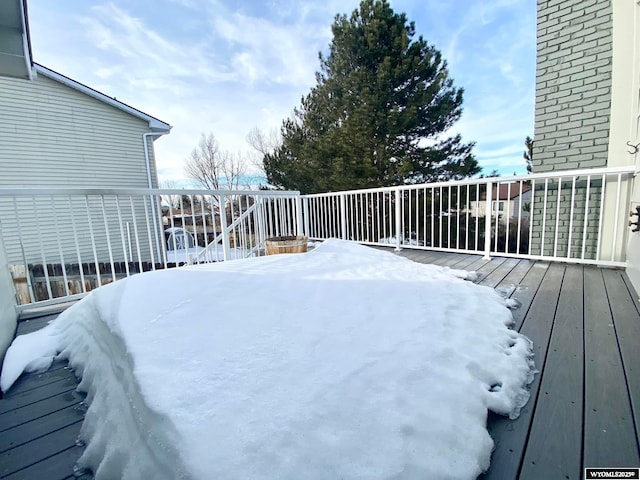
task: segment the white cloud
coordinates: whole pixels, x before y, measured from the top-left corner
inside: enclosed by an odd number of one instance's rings
[[[72,5],[52,4],[46,0],[30,0],[29,7],[35,59],[51,68],[126,102],[173,125],[172,134],[156,141],[156,154],[159,170],[177,178],[182,175],[182,161],[197,142],[201,132],[213,132],[224,148],[234,151],[248,149],[244,137],[254,125],[266,130],[277,128],[315,83],[314,75],[319,66],[317,51],[326,51],[331,39],[331,24],[336,13],[350,14],[358,5],[358,0],[331,0],[324,2],[289,0],[271,0],[267,2],[233,2],[226,0],[170,0],[126,2],[90,0]],[[454,0],[447,2],[434,0],[393,0],[393,8],[398,12],[406,11],[409,19],[416,22],[417,32],[443,50],[456,85],[465,87],[465,111],[455,130],[461,132],[466,141],[477,140],[477,155],[484,164],[509,164],[509,148],[519,152],[524,136],[532,134],[535,37],[535,7],[526,0]]]

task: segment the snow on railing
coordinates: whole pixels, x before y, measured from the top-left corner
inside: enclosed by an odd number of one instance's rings
[[[265,240],[270,237],[302,234],[299,192],[263,191],[221,191],[146,189],[0,189],[0,229],[17,292],[18,304],[40,304],[55,303],[84,295],[92,289],[135,273],[186,264],[228,260],[264,254]]]
[[[302,196],[305,230],[309,238],[319,240],[332,237],[354,240],[367,245],[393,245],[397,249],[406,248],[482,254],[487,258],[495,255],[512,257],[619,266],[625,266],[626,226],[625,217],[627,213],[634,167],[621,167],[544,173],[518,176],[487,178],[308,195]]]

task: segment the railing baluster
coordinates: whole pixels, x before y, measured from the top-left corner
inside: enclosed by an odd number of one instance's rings
[[[395,243],[396,245],[395,250],[400,252],[401,248],[401,234],[402,224],[401,213],[402,215],[401,206],[401,193],[399,187],[395,189],[395,233],[396,239]]]
[[[430,208],[431,214],[431,228],[430,237],[429,243],[431,247],[435,247],[435,187],[431,187],[431,210]]]
[[[148,245],[150,250],[152,269],[154,272],[156,269],[156,264],[154,256],[154,248],[152,236],[152,232],[149,220],[149,210],[147,206],[147,196],[142,196],[143,203],[145,214],[145,219],[148,237]],[[161,244],[163,248],[162,252],[163,256],[162,262],[166,270],[167,267],[167,259],[166,250],[164,250],[164,246],[165,242],[163,241]],[[149,197],[150,202],[153,202],[152,198]],[[158,262],[160,262],[160,258],[158,258]],[[172,208],[170,204],[169,209]]]
[[[494,248],[493,250],[496,254],[498,251],[499,227],[500,218],[499,205],[501,200],[500,197],[500,184],[498,180],[496,183],[496,199],[491,205],[492,207],[491,211],[493,217],[493,213],[495,209],[495,225],[494,244]],[[494,203],[496,207],[494,210],[493,208]]]
[[[370,205],[371,207],[370,197],[369,193],[365,193],[365,214],[366,230],[365,241],[370,242],[372,236],[370,230],[370,225],[369,219],[371,210]]]
[[[15,195],[13,197],[14,217],[16,220],[16,225],[18,232],[18,236],[22,259],[23,262],[24,274],[26,276],[30,298],[32,303],[37,301],[34,288],[28,268],[28,264],[25,251],[24,244],[24,240],[20,220],[20,216],[18,212],[17,203],[17,199]]]
[[[558,177],[558,190],[556,202],[556,220],[555,224],[554,247],[554,252],[552,256],[557,257],[558,242],[559,230],[560,208],[562,187],[562,177]]]
[[[346,214],[347,216],[346,207],[346,201],[345,194],[340,194],[340,211],[341,233],[341,238],[347,240],[347,221]]]
[[[476,207],[475,209],[476,213],[475,220],[475,249],[476,251],[480,250],[479,239],[479,229],[480,207],[480,185],[479,182],[476,186],[476,198],[475,203]],[[487,214],[485,211],[485,218]]]
[[[74,209],[72,205],[72,198],[70,194],[67,197],[70,215],[75,248],[78,262],[79,270],[82,292],[86,293],[87,291],[85,283],[84,270],[83,263],[82,265],[81,255],[76,226]]]
[[[423,237],[422,241],[424,247],[427,247],[427,222],[425,217],[423,220]],[[427,187],[423,188],[423,209],[424,215],[426,218],[427,212]]]
[[[546,231],[547,206],[548,200],[548,178],[545,179],[544,196],[544,200],[542,216],[542,223],[541,246],[541,251],[540,255],[543,256],[544,254],[544,246]]]
[[[518,215],[517,228],[516,251],[517,254],[520,254],[521,234],[521,224],[523,208],[523,182],[524,181],[520,180],[519,185],[518,204],[517,209]],[[514,207],[515,209],[515,204]]]
[[[507,197],[505,200],[506,210],[505,221],[506,225],[505,242],[505,253],[508,253],[509,239],[510,230],[511,210],[511,188],[512,184],[510,181],[507,185]]]
[[[93,223],[91,219],[91,214],[88,195],[85,195],[85,204],[87,212],[88,223],[89,227],[93,253],[94,257],[94,263],[96,270],[97,280],[98,286],[102,286],[102,281],[100,269],[95,241],[95,234],[93,228]]]
[[[221,225],[221,237],[223,249],[223,257],[224,261],[229,261],[231,253],[230,250],[230,240],[229,233],[227,226],[226,209],[226,205],[227,199],[225,195],[219,195],[219,204],[221,208],[221,213],[220,217]]]
[[[106,212],[104,195],[100,195],[100,200],[102,212],[103,221],[105,230],[105,235],[107,243],[110,264],[112,280],[114,282],[117,280],[116,275],[114,262],[113,257],[113,252],[109,233],[109,229],[108,224]]]
[[[53,298],[48,270],[48,266],[43,246],[43,242],[38,242],[40,249],[41,258],[43,263],[43,267],[45,279],[45,283],[48,296],[48,300]],[[37,205],[36,204],[36,197],[34,196],[32,200],[34,215],[36,222],[36,226],[37,230],[38,238],[42,238],[42,234],[40,226],[40,222]]]
[[[55,197],[53,195],[50,197],[53,214],[55,229],[56,234],[61,266],[63,276],[65,295],[68,296],[70,295],[66,266],[63,252],[60,232],[58,219],[56,209],[55,201]]]
[[[615,255],[617,242],[619,221],[620,212],[621,194],[621,187],[622,181],[621,174],[617,174],[617,188],[616,199],[615,216],[613,236],[613,240],[611,248],[611,255],[610,260],[613,261],[615,260]]]
[[[570,213],[569,226],[568,239],[567,254],[567,258],[571,259],[571,254],[573,226],[574,208],[575,195],[576,181],[577,177],[573,175],[572,185],[571,200]]]
[[[491,222],[493,213],[492,204],[491,205],[492,199],[491,198],[493,191],[493,185],[490,180],[487,184],[487,191],[485,195],[485,205],[484,228],[484,256],[483,258],[487,260],[491,259]]]
[[[133,222],[134,230],[134,236],[139,267],[139,272],[141,273],[144,271],[140,246],[139,240],[139,236],[137,224],[137,217],[134,206],[133,198],[130,194],[129,198],[130,202],[131,213]]]
[[[119,197],[115,196],[116,209],[118,218],[118,221],[121,238],[125,267],[126,277],[129,277],[130,275],[127,252],[127,245],[125,240],[124,229],[122,223],[122,216],[120,207],[119,202]]]
[[[465,249],[469,251],[469,226],[470,204],[470,186],[468,183],[466,186],[466,196],[465,209],[464,207],[465,213]]]
[[[451,187],[449,184],[448,190],[447,197],[448,195],[447,202],[447,217],[446,215],[447,223],[447,248],[451,248]]]
[[[455,217],[456,233],[456,248],[459,249],[460,247],[460,217],[459,219],[460,211],[460,185],[457,186],[456,209],[455,207],[456,213]]]
[[[483,258],[487,260],[491,259],[491,237],[492,215],[492,194],[493,186],[491,181],[486,182],[485,207],[485,237],[484,254]]]
[[[412,224],[412,202],[411,195],[412,191],[408,189],[407,193],[408,199],[407,201],[408,203],[407,207],[408,213],[407,217],[408,223],[407,229],[409,238],[409,245],[411,244]],[[404,222],[404,211],[403,213],[403,224]],[[403,205],[404,207],[404,203],[403,201]]]
[[[531,255],[532,248],[533,230],[534,209],[535,199],[535,184],[536,182],[534,178],[531,187],[531,200],[529,208],[529,221],[528,225],[529,231],[529,241],[527,251],[527,255]]]
[[[442,191],[442,187],[440,187],[439,190],[439,214],[438,212],[439,220],[439,242],[438,247],[442,248],[442,232],[443,214],[442,210],[443,208]]]

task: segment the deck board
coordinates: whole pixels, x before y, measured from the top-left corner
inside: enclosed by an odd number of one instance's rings
[[[583,457],[585,467],[598,467],[604,465],[614,465],[620,467],[631,467],[640,465],[637,440],[631,419],[633,419],[629,395],[625,394],[627,387],[609,301],[603,302],[602,298],[607,298],[602,271],[594,269],[585,269],[585,288],[584,295],[585,331],[584,335],[585,355],[585,392],[584,445]]]
[[[0,434],[0,453],[15,447],[26,444],[34,439],[42,437],[50,433],[83,420],[85,409],[78,403],[76,403],[46,415],[18,425],[11,430],[10,434],[6,435]]]
[[[484,280],[490,278],[491,274],[499,268],[507,259],[505,258],[492,258],[491,260],[486,262],[479,267],[474,269],[474,270],[479,276],[478,284],[486,281]]]
[[[489,471],[485,474],[484,478],[497,480],[518,478],[519,471],[535,409],[535,402],[539,388],[540,376],[536,375],[530,387],[531,397],[528,403],[523,408],[518,419],[513,421],[501,416],[490,414],[487,425],[495,444]],[[546,358],[551,328],[558,301],[560,289],[564,275],[564,266],[553,264],[546,271],[527,314],[526,320],[522,325],[521,332],[533,341],[534,359],[538,370],[543,366]]]
[[[0,425],[2,429],[2,435],[11,435],[10,430],[20,425],[37,418],[43,417],[72,405],[77,405],[85,399],[85,395],[78,392],[72,389],[68,391],[43,399],[41,401],[20,407],[7,412],[0,416]]]
[[[32,465],[64,451],[75,446],[81,421],[80,419],[77,422],[59,429],[51,432],[45,435],[6,451],[0,454],[0,478],[13,474]]]
[[[67,374],[55,381],[24,391],[15,393],[11,391],[9,393],[0,404],[0,416],[5,413],[20,408],[39,402],[47,398],[74,390],[77,385],[77,380],[73,374],[67,371]]]
[[[468,258],[463,259],[459,262],[455,264],[452,268],[464,270],[472,271],[476,268],[478,268],[489,261],[482,258],[476,255],[473,255]]]
[[[494,269],[491,273],[487,274],[482,280],[482,284],[490,287],[494,288],[499,285],[506,276],[510,274],[512,270],[516,267],[519,262],[519,259],[508,258]]]
[[[636,307],[637,295],[632,296],[633,292],[629,291],[620,271],[614,270],[603,270],[603,276],[615,327],[616,334],[631,401],[631,405],[634,416],[636,433],[640,432],[640,321],[638,321],[638,311]]]
[[[498,257],[487,260],[478,255],[406,249],[396,253],[414,261],[479,272],[479,284],[495,288],[503,294],[521,301],[521,307],[513,311],[514,327],[533,341],[536,367],[541,370],[530,386],[531,398],[516,421],[489,412],[487,426],[495,444],[490,468],[481,479],[582,478],[583,467],[639,466],[638,421],[640,417],[640,350],[637,346],[640,335],[640,302],[623,271]],[[0,479],[91,479],[91,473],[75,475],[73,469],[84,448],[75,444],[85,409],[84,395],[75,391],[75,374],[59,360],[45,373],[23,375],[0,403]],[[28,333],[44,326],[54,315],[18,323],[18,334]]]
[[[22,335],[30,333],[39,330],[45,326],[51,321],[57,317],[57,313],[31,319],[20,321],[17,326],[17,335]]]
[[[14,384],[11,388],[10,392],[8,393],[9,397],[57,381],[63,378],[66,378],[73,373],[69,368],[67,362],[62,360],[55,360],[47,371],[39,373],[35,373],[21,376]]]
[[[73,475],[74,467],[84,448],[73,445],[53,455],[43,459],[23,469],[17,471],[4,477],[0,477],[4,480],[61,480],[66,479],[83,480],[92,478],[92,474],[82,475]]]
[[[581,453],[583,405],[583,267],[576,265],[567,266],[560,293],[560,297],[554,318],[551,337],[545,363],[536,361],[537,367],[542,370],[534,417],[519,478],[525,480],[547,478],[578,480],[582,478]]]
[[[536,296],[549,267],[549,263],[537,262],[532,264],[526,274],[521,281],[516,284],[516,290],[512,293],[512,297],[518,300],[521,304],[520,308],[516,309],[512,313],[514,320],[514,329],[520,331],[522,327],[523,323],[531,308],[533,301]],[[545,290],[539,295],[543,296],[549,290]]]

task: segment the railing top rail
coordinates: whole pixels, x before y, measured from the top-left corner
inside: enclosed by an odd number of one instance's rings
[[[366,192],[374,193],[379,192],[390,192],[398,189],[409,190],[425,188],[434,188],[463,185],[471,185],[493,183],[510,183],[535,180],[557,178],[582,177],[604,175],[631,174],[635,174],[635,166],[624,166],[620,167],[607,167],[599,168],[544,172],[532,174],[499,177],[471,178],[460,180],[427,183],[365,189],[359,189],[301,195],[307,198],[332,196],[336,196]]]
[[[295,197],[301,194],[297,191],[253,190],[209,190],[187,189],[160,189],[138,188],[25,188],[4,188],[0,190],[0,196],[29,196],[52,195],[76,195],[80,196],[91,195],[134,195],[138,196],[151,195],[216,195],[236,196],[241,195],[267,197]]]

